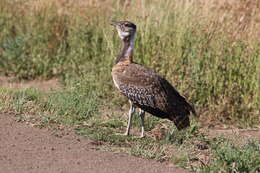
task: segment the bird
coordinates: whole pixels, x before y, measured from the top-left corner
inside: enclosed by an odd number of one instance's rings
[[[189,116],[192,112],[192,114],[196,115],[196,112],[193,106],[187,102],[185,98],[179,94],[179,93],[165,78],[161,76],[151,68],[145,66],[137,63],[133,61],[133,53],[134,49],[135,35],[137,30],[137,26],[133,23],[129,21],[112,21],[110,24],[115,28],[122,42],[122,47],[119,54],[115,60],[115,64],[112,68],[112,78],[115,86],[119,91],[122,94],[128,98],[130,104],[130,108],[128,114],[128,121],[126,131],[123,135],[129,135],[131,126],[132,117],[134,113],[136,108],[139,108],[139,114],[141,121],[141,133],[140,138],[144,137],[144,120],[145,112],[147,112],[154,116],[165,119],[168,119],[174,123],[178,130],[182,130],[190,126],[190,121]]]

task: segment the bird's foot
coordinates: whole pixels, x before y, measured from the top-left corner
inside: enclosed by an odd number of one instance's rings
[[[140,138],[141,139],[145,137],[145,135],[144,134],[140,135],[139,139]]]
[[[142,139],[146,137],[144,136],[134,136],[131,138],[136,139]]]
[[[129,133],[125,132],[126,133],[116,133],[116,135],[121,136],[129,136]],[[139,135],[141,136],[137,136],[133,138],[137,138],[141,139],[145,137],[145,135],[143,134]]]
[[[129,136],[129,133],[125,132],[127,133],[116,133],[116,135],[121,136]]]

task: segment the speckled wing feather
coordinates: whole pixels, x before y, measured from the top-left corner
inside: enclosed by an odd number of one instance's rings
[[[178,129],[181,129],[189,126],[189,117],[190,111],[195,112],[194,110],[186,101],[172,86],[169,82],[160,76],[155,72],[151,69],[134,63],[128,64],[119,64],[113,68],[112,73],[113,79],[115,84],[121,93],[133,102],[133,104],[147,112],[148,112],[155,116],[163,118],[168,118],[174,122]]]

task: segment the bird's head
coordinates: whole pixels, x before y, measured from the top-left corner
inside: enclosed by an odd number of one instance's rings
[[[127,21],[120,21],[118,22],[112,21],[111,24],[112,25],[115,27],[118,33],[119,37],[123,40],[127,39],[128,40],[132,40],[132,38],[134,38],[136,30],[136,25],[134,23]]]

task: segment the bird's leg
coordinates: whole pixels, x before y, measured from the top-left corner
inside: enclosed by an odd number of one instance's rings
[[[135,107],[129,99],[130,107],[128,114],[128,122],[126,132],[123,134],[118,134],[118,133],[115,135],[119,135],[128,136],[130,133],[131,122],[132,120],[132,116],[135,111]]]
[[[121,135],[128,136],[130,132],[131,123],[132,119],[132,116],[135,111],[135,107],[129,99],[130,107],[128,115],[128,122],[126,132],[123,134],[118,134],[116,135]]]
[[[124,135],[126,135],[126,136],[130,134],[130,130],[132,121],[132,116],[135,111],[135,108],[131,101],[129,99],[130,107],[128,115],[128,122],[126,131]]]
[[[144,112],[141,108],[139,114],[139,115],[141,119],[141,136],[139,137],[143,138],[144,136],[144,120],[145,110]]]

